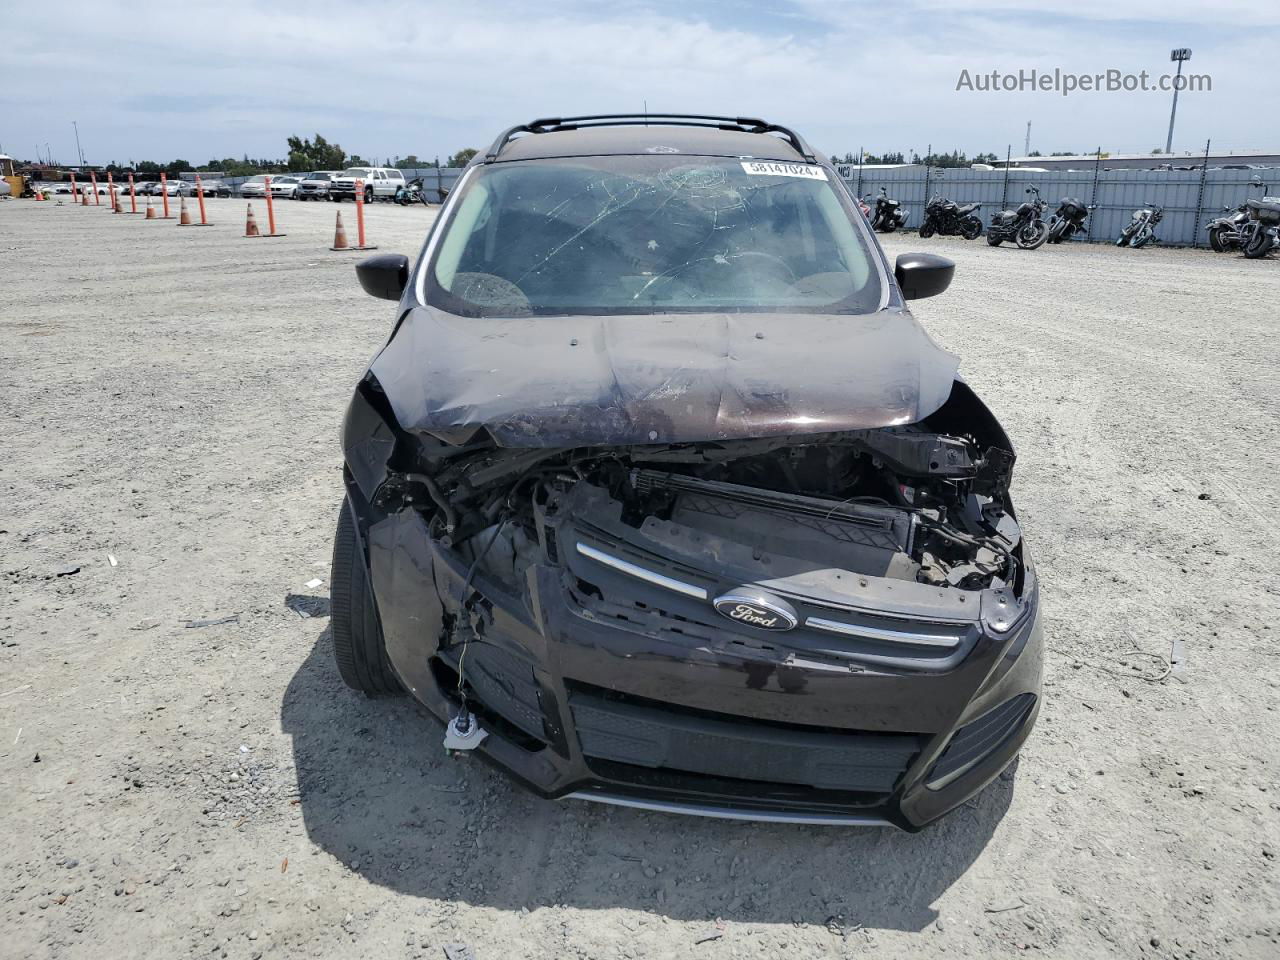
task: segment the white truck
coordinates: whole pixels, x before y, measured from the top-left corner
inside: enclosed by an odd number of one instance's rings
[[[399,169],[382,167],[353,167],[332,178],[329,189],[329,197],[331,201],[340,201],[346,199],[354,199],[357,180],[363,181],[364,201],[371,202],[376,198],[388,200],[394,198],[397,190],[405,185],[403,173]]]

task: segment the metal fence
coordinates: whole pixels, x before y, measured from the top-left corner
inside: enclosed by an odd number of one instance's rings
[[[1207,246],[1206,223],[1220,214],[1225,206],[1235,207],[1246,200],[1280,192],[1280,169],[1171,171],[1130,170],[1093,170],[1026,172],[1015,168],[991,171],[914,165],[890,169],[863,169],[855,165],[840,164],[836,170],[858,196],[877,195],[881,187],[910,210],[909,229],[918,228],[927,198],[939,195],[959,203],[981,203],[980,215],[986,224],[994,213],[1023,202],[1027,187],[1036,186],[1049,205],[1046,214],[1054,212],[1060,199],[1069,196],[1096,206],[1086,224],[1090,232],[1085,239],[1095,242],[1114,241],[1136,209],[1154,204],[1164,208],[1163,218],[1154,231],[1164,245]]]

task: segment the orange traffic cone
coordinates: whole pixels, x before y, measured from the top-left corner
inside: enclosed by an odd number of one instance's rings
[[[81,194],[81,202],[83,206],[89,206],[89,197],[87,191],[83,191]]]
[[[157,217],[153,202],[150,196],[148,196],[145,212],[145,219],[156,219]]]
[[[192,225],[192,221],[187,207],[185,201],[185,197],[180,197],[180,215],[178,225]]]
[[[119,196],[113,196],[113,202],[114,204],[113,213],[117,214],[121,214],[124,212],[121,205]]]
[[[255,219],[251,202],[247,207],[246,231],[244,237],[260,237],[261,234]]]
[[[340,211],[336,215],[335,235],[333,245],[330,249],[336,251],[349,249],[349,245],[347,239]]]

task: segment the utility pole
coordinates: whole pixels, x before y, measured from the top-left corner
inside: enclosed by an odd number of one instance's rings
[[[1177,72],[1175,82],[1170,120],[1165,152],[1166,156],[1171,153],[1173,135],[1178,95],[1181,84],[1182,67],[1183,63],[1191,58],[1192,52],[1190,48],[1177,48],[1170,51],[1170,61],[1177,61]]]
[[[75,131],[76,145],[81,167],[85,166],[85,161],[78,134],[78,123],[73,119],[73,128]]]
[[[1024,156],[1029,156],[1030,152],[1030,138],[1032,121],[1028,120],[1027,125],[1024,147]]]

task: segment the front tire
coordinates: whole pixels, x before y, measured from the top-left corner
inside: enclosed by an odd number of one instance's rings
[[[1153,233],[1149,228],[1144,226],[1134,235],[1130,241],[1130,248],[1138,249],[1142,247],[1152,239]]]
[[[921,239],[928,239],[935,235],[935,227],[932,220],[927,220],[920,226],[919,235]]]
[[[984,229],[981,220],[975,217],[968,217],[961,223],[961,234],[967,240],[972,240],[982,235]]]
[[[1017,238],[1018,246],[1026,250],[1035,250],[1042,246],[1047,240],[1049,231],[1047,226],[1043,221],[1037,220],[1023,227]]]
[[[988,232],[986,239],[988,245],[995,247],[1000,245],[1003,240],[1002,236]]]
[[[345,502],[341,505],[335,537],[331,573],[331,629],[335,658],[340,676],[346,685],[369,696],[402,694],[404,690],[389,664],[363,552],[360,548],[350,508]]]
[[[1250,259],[1258,259],[1264,257],[1270,250],[1274,243],[1271,233],[1268,229],[1259,229],[1253,236],[1243,250],[1244,256]]]

